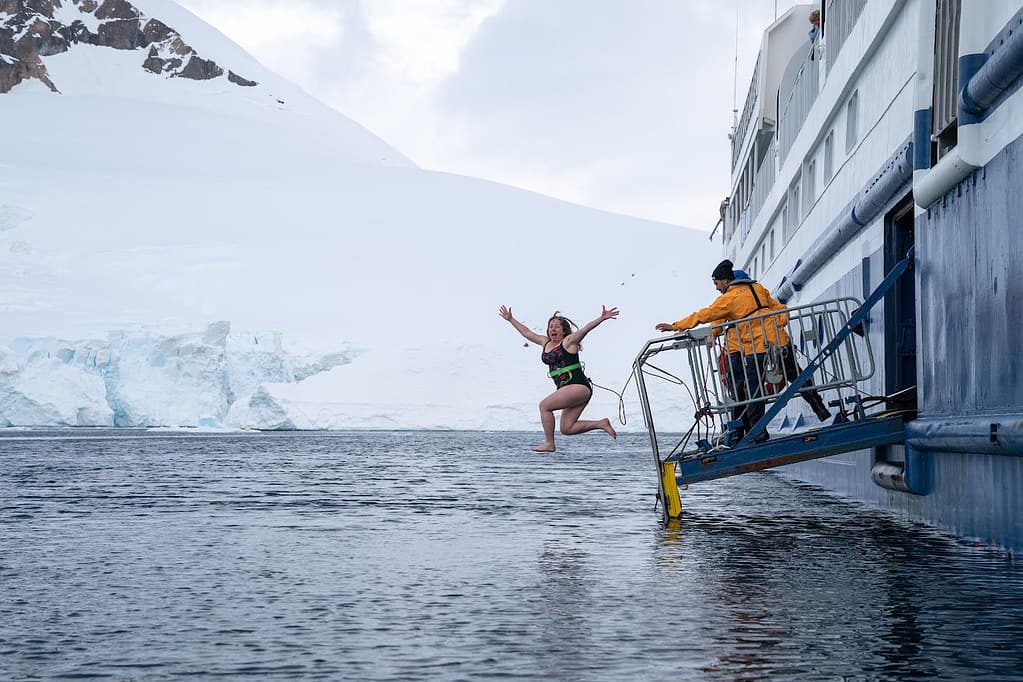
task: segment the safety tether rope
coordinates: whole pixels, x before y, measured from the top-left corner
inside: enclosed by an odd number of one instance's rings
[[[616,391],[598,384],[591,379],[592,386],[608,391],[616,395],[619,400],[619,414],[618,416],[620,424],[624,426],[627,424],[626,413],[624,399],[623,395],[634,376],[634,372],[626,382],[623,387],[621,392]]]

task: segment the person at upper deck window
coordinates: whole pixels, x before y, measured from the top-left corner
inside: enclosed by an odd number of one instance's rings
[[[813,10],[809,17],[811,28],[808,32],[809,39],[811,44],[815,43],[820,33],[820,10]]]
[[[810,47],[810,57],[811,61],[815,60],[817,50],[818,50],[817,40],[820,33],[820,10],[813,10],[809,17],[811,28],[808,32]]]

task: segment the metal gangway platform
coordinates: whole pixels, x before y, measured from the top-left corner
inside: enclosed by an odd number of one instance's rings
[[[904,415],[886,410],[870,415],[867,410],[894,397],[868,397],[858,388],[875,373],[874,355],[866,329],[870,310],[913,263],[909,258],[897,264],[864,302],[848,296],[757,314],[740,320],[723,321],[646,342],[634,363],[634,373],[658,475],[659,495],[666,519],[675,518],[682,512],[678,489],[692,484],[798,462],[904,441]],[[686,386],[694,408],[692,426],[679,437],[662,447],[655,421],[649,379],[662,380],[661,384]],[[797,395],[809,404],[813,411],[781,421],[780,432],[768,434],[767,427]],[[682,409],[679,405],[668,412],[675,418]],[[669,358],[681,367],[665,368]],[[689,383],[676,375],[689,373]]]

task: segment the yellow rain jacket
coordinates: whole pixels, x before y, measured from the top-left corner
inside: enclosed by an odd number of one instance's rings
[[[720,325],[753,316],[765,314],[773,310],[784,311],[786,306],[772,297],[769,291],[759,283],[748,280],[734,280],[724,292],[710,305],[672,324],[675,331],[684,331],[705,323]],[[728,353],[739,352],[746,354],[767,352],[767,342],[777,346],[787,346],[790,340],[785,328],[788,318],[786,313],[782,312],[777,315],[765,317],[725,327]],[[720,333],[721,329],[717,329],[714,333]]]

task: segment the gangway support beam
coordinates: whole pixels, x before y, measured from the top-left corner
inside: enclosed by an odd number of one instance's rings
[[[667,458],[665,462],[676,462],[677,482],[682,485],[722,478],[797,462],[820,458],[873,447],[903,442],[905,426],[901,415],[861,420],[804,432],[783,438],[776,438],[761,444],[730,449],[726,448],[699,453],[680,453]]]

